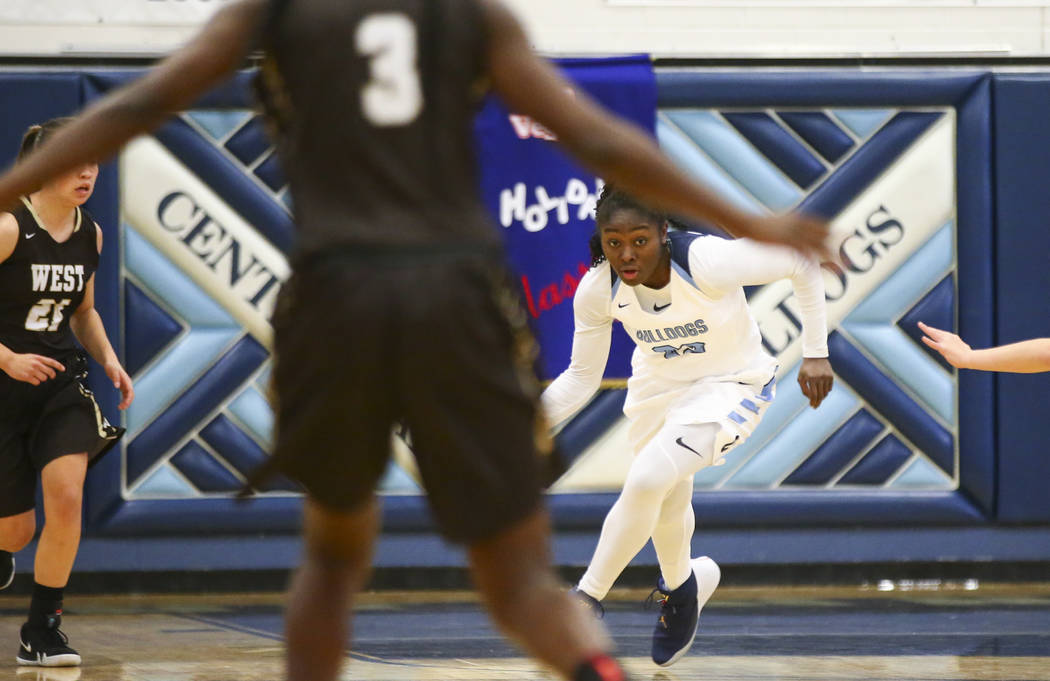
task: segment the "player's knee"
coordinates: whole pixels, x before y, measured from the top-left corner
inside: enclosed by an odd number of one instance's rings
[[[658,503],[664,498],[676,481],[673,475],[673,471],[652,468],[650,469],[632,469],[626,479],[623,491],[623,497],[630,502],[651,503]]]
[[[17,552],[29,544],[35,533],[35,518],[33,513],[28,513],[6,519],[0,525],[0,550],[11,552]]]
[[[46,521],[50,523],[57,523],[67,526],[79,525],[81,520],[82,496],[82,485],[71,482],[57,484],[48,488],[45,493],[45,509]]]

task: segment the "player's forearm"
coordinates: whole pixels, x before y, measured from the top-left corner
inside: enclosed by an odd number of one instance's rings
[[[601,372],[584,372],[574,371],[571,367],[556,378],[543,392],[541,396],[541,404],[548,422],[552,426],[556,426],[572,417],[596,394],[601,385]]]
[[[70,326],[78,340],[85,349],[102,366],[119,361],[107,337],[104,326],[100,317],[94,307],[74,314],[70,320]]]
[[[7,369],[10,361],[15,354],[12,350],[2,343],[0,343],[0,369],[7,373]]]
[[[801,335],[803,348],[803,358],[825,358],[829,356],[827,341],[828,334],[824,284],[820,266],[813,262],[792,278],[792,286],[799,305],[802,327]]]
[[[971,351],[960,364],[960,368],[1021,373],[1033,373],[1050,371],[1050,338],[1037,338],[1003,346]]]
[[[634,126],[607,115],[596,116],[591,127],[579,139],[565,142],[572,152],[606,180],[620,186],[653,206],[678,215],[720,226],[738,237],[751,236],[754,217],[719,196],[709,188],[691,179],[661,152],[650,137]]]
[[[608,359],[611,346],[612,320],[600,321],[601,312],[593,309],[595,302],[590,296],[591,290],[590,284],[593,280],[585,278],[574,299],[575,329],[569,366],[546,388],[541,397],[541,402],[550,425],[555,426],[570,418],[586,404],[600,388],[602,378]]]

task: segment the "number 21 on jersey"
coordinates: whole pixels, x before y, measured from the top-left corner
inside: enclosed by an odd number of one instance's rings
[[[417,27],[407,15],[399,13],[383,13],[368,16],[358,26],[355,37],[357,53],[369,58],[370,78],[361,92],[361,106],[366,119],[378,127],[389,127],[407,125],[417,118],[423,107],[423,95],[417,64]]]
[[[39,300],[30,310],[25,323],[25,329],[31,331],[57,331],[64,317],[64,309],[71,304],[71,299],[65,299],[57,300],[49,298]]]

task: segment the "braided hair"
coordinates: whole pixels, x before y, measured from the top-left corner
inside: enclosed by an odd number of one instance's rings
[[[74,119],[68,117],[59,117],[44,122],[44,123],[30,126],[25,132],[22,140],[17,158],[18,161],[22,161],[31,153],[61,128]]]
[[[622,210],[633,210],[653,218],[660,226],[671,220],[668,215],[646,205],[621,189],[611,184],[605,184],[595,206],[595,214],[596,228],[589,241],[589,247],[592,267],[597,266],[606,259],[601,247],[600,225],[610,219],[613,213]]]

